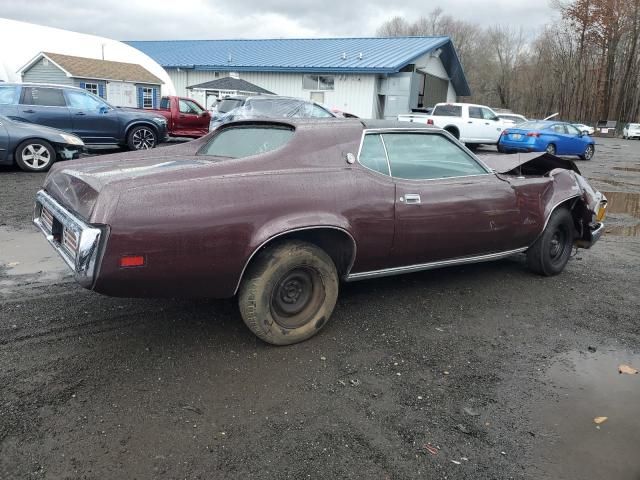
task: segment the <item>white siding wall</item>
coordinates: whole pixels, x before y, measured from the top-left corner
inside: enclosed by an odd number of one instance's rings
[[[355,74],[341,75],[335,74],[334,91],[324,91],[326,105],[351,113],[363,118],[369,118],[374,116],[374,108],[376,88],[376,75],[359,75]],[[303,74],[299,73],[243,72],[239,72],[239,78],[247,81],[279,95],[290,96],[309,99],[311,91],[302,89],[302,82]],[[186,96],[190,93],[186,90],[187,86],[205,82],[229,75],[228,72],[220,72],[217,78],[214,71],[203,71],[166,69],[175,86],[177,95]],[[203,104],[203,99],[194,94],[190,94]]]

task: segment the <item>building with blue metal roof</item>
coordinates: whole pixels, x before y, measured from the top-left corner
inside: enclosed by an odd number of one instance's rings
[[[230,76],[244,80],[276,94],[310,99],[366,118],[391,118],[415,108],[431,106],[440,101],[455,101],[457,97],[470,95],[468,83],[450,38],[445,36],[433,37],[419,37],[223,40],[135,41],[126,42],[152,58],[167,71],[175,86],[178,95],[202,96],[199,100],[211,104],[214,99],[200,88],[196,91],[188,88],[220,78]]]

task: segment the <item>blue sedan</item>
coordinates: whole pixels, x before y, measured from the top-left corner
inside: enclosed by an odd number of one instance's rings
[[[565,122],[545,121],[530,121],[513,128],[508,128],[502,132],[498,145],[498,150],[505,153],[514,152],[546,152],[553,155],[575,155],[584,160],[590,160],[595,152],[595,141],[589,136],[581,131],[571,124]]]

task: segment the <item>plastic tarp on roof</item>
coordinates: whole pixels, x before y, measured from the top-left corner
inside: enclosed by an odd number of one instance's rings
[[[38,54],[42,51],[83,57],[139,64],[159,78],[164,82],[162,86],[163,94],[175,95],[175,88],[170,78],[164,69],[154,60],[142,52],[122,42],[106,38],[23,22],[0,18],[0,45],[10,45],[10,48],[1,47],[0,52],[0,79],[9,82],[21,82],[21,77],[17,72]]]
[[[217,115],[214,113],[211,123],[211,127],[215,127],[221,124],[237,120],[264,118],[274,119],[283,118],[300,118],[331,117],[332,115],[326,112],[312,102],[307,101],[300,99],[276,97],[271,98],[266,96],[259,99],[256,98],[248,100],[244,105],[234,108],[227,112]]]

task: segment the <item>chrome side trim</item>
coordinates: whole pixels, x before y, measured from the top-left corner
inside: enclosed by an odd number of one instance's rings
[[[372,271],[349,274],[346,279],[348,282],[366,279],[375,278],[434,269],[450,266],[465,264],[477,263],[495,260],[503,258],[526,251],[528,247],[524,247],[518,249],[477,256],[458,258],[426,263],[378,270]]]
[[[336,230],[345,233],[351,240],[353,244],[353,255],[346,271],[345,278],[348,277],[349,273],[354,265],[357,254],[357,245],[353,235],[345,229],[340,227],[325,225],[318,225],[314,226],[304,227],[289,230],[279,233],[270,237],[264,241],[256,248],[254,250],[246,261],[241,272],[233,294],[236,295],[238,291],[246,270],[254,256],[266,245],[272,241],[282,236],[292,233],[309,230],[328,229]]]
[[[101,229],[87,224],[75,216],[44,191],[40,190],[36,195],[36,203],[34,209],[33,222],[45,236],[48,242],[74,272],[74,277],[83,287],[90,288],[93,283],[97,265],[98,252],[102,235]],[[61,238],[57,240],[49,229],[49,224],[42,220],[43,206],[58,221],[62,224],[63,228],[74,233],[77,240],[77,251],[74,258],[64,244]]]

